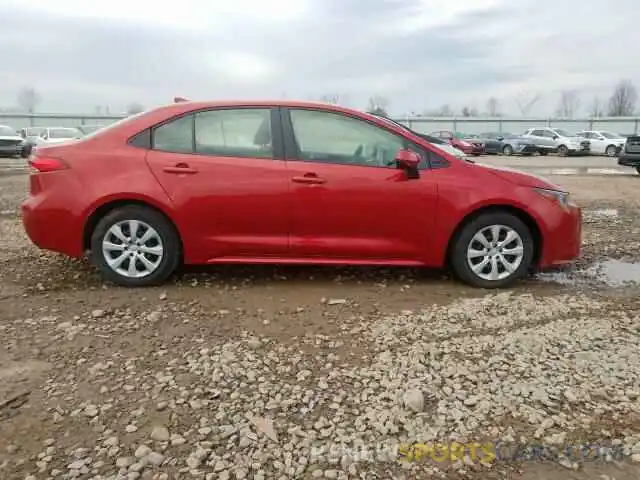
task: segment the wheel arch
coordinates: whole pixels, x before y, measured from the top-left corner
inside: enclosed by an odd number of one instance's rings
[[[84,251],[90,250],[91,244],[91,237],[95,229],[102,218],[114,210],[126,206],[137,206],[147,208],[161,214],[173,227],[177,236],[180,246],[181,257],[183,255],[184,249],[183,240],[176,224],[169,214],[162,208],[157,205],[153,202],[138,198],[118,198],[107,200],[100,204],[94,206],[87,218],[84,225],[82,243]]]
[[[463,217],[461,221],[459,222],[450,236],[447,246],[445,261],[448,267],[450,265],[451,251],[457,239],[466,225],[481,215],[488,213],[500,212],[512,214],[523,222],[529,230],[532,236],[534,243],[534,251],[533,255],[532,266],[537,266],[542,256],[543,250],[543,235],[538,223],[529,213],[522,209],[509,204],[492,204],[479,207],[473,210]]]

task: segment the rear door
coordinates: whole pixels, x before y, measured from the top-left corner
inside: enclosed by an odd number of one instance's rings
[[[287,209],[289,184],[282,158],[282,146],[278,110],[258,107],[204,110],[178,117],[154,128],[152,134],[152,148],[147,155],[148,164],[176,208],[183,232],[188,238],[185,247],[192,263],[198,263],[284,256],[288,250],[288,216]]]

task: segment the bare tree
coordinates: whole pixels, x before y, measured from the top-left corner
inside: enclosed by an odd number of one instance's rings
[[[597,96],[593,99],[593,101],[590,108],[590,116],[596,118],[603,117],[605,113],[605,110],[603,101]]]
[[[385,97],[378,95],[374,95],[369,98],[368,102],[367,111],[374,114],[378,115],[387,116],[387,111],[389,104],[389,100]]]
[[[439,108],[435,110],[426,113],[427,116],[440,117],[451,117],[455,116],[454,112],[450,106],[450,105],[447,104],[443,105]]]
[[[522,115],[526,117],[529,113],[531,109],[540,99],[540,94],[535,94],[533,95],[525,93],[522,93],[515,96],[514,99]]]
[[[635,87],[630,80],[621,80],[616,86],[612,95],[609,100],[609,116],[630,116],[634,114],[637,97],[637,92]]]
[[[501,116],[500,112],[499,111],[499,103],[496,97],[490,97],[487,102],[487,112],[488,116],[493,117],[497,117]]]
[[[31,114],[35,113],[37,107],[41,100],[41,98],[37,91],[32,87],[28,87],[21,90],[18,95],[18,103],[22,111],[24,111]]]
[[[567,90],[561,92],[560,98],[558,106],[556,113],[557,116],[565,118],[573,118],[580,106],[581,102],[577,91],[573,90]]]
[[[464,117],[474,117],[478,116],[478,112],[475,108],[471,108],[467,106],[463,107],[461,111],[461,115]]]
[[[342,95],[338,93],[332,93],[330,94],[325,94],[321,95],[320,100],[321,101],[327,103],[336,105],[340,104],[342,99]]]
[[[136,102],[131,102],[127,107],[126,112],[128,115],[132,115],[143,112],[144,111],[144,107],[140,104]]]

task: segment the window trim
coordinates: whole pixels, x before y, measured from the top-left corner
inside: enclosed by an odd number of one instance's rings
[[[137,148],[144,148],[151,151],[181,155],[192,155],[202,157],[215,157],[256,159],[269,161],[274,160],[282,160],[284,157],[284,149],[282,129],[280,121],[279,107],[269,106],[259,106],[244,105],[240,106],[232,106],[208,107],[187,111],[163,120],[133,135],[128,139],[127,144]],[[196,114],[215,111],[222,111],[225,110],[266,110],[270,112],[269,120],[271,125],[272,147],[273,153],[271,157],[260,157],[229,155],[211,154],[196,152],[196,131],[195,124]],[[155,130],[161,127],[187,116],[191,116],[191,129],[192,133],[191,146],[191,152],[176,152],[154,148],[153,141]],[[139,136],[144,136],[148,131],[149,139],[148,148],[133,144]]]
[[[308,107],[280,107],[280,121],[282,125],[282,130],[284,150],[283,160],[307,163],[314,163],[345,166],[352,167],[377,168],[382,168],[386,170],[394,170],[390,167],[383,167],[374,165],[354,164],[343,164],[318,161],[309,161],[301,160],[299,149],[295,137],[291,114],[291,110],[301,110],[339,115],[359,121],[364,122],[374,127],[379,128],[396,137],[399,137],[406,148],[410,146],[417,150],[423,157],[426,162],[426,166],[420,170],[429,170],[449,167],[450,163],[447,159],[425,147],[393,131],[370,120],[348,112],[336,111],[322,108]],[[444,160],[443,164],[432,167],[431,155],[436,155]]]

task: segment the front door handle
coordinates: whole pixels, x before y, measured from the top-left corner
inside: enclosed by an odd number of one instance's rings
[[[196,169],[192,168],[186,163],[181,163],[174,165],[176,166],[164,167],[163,170],[164,172],[172,174],[193,174],[198,173]]]
[[[315,174],[309,173],[302,176],[297,176],[292,178],[292,181],[297,183],[312,184],[323,184],[327,181],[323,178],[319,177]]]

